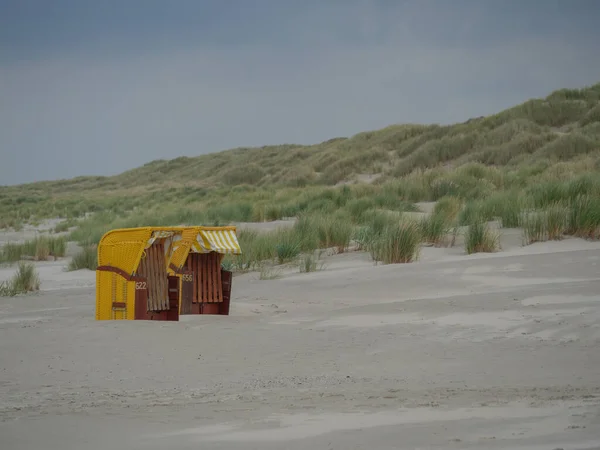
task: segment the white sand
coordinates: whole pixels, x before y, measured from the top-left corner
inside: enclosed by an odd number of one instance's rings
[[[0,300],[0,449],[7,449],[235,449],[521,449],[536,450],[600,448],[600,244],[575,239],[520,247],[516,232],[505,230],[502,253],[465,256],[461,249],[425,248],[416,264],[375,266],[364,253],[350,253],[328,257],[326,270],[308,274],[286,272],[281,279],[260,281],[256,273],[235,276],[231,316],[184,316],[180,322],[95,322],[94,317],[94,272],[62,272],[67,260],[37,264],[42,278],[42,293]],[[10,276],[11,268],[0,270],[0,279]]]

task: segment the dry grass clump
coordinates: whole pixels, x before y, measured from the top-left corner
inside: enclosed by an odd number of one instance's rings
[[[458,218],[459,225],[469,225],[481,220],[487,221],[498,220],[503,228],[516,228],[520,226],[523,212],[527,209],[531,200],[520,192],[515,190],[495,193],[486,198],[468,201],[460,212]]]
[[[545,216],[541,211],[533,211],[525,216],[522,223],[524,240],[526,244],[531,244],[537,242],[542,242],[547,240],[547,230]]]
[[[17,271],[12,278],[5,282],[0,283],[0,296],[13,296],[39,290],[40,284],[39,277],[33,264],[24,262],[19,262]]]
[[[299,264],[299,271],[302,273],[308,273],[323,270],[324,266],[324,262],[321,258],[322,254],[320,250],[318,253],[312,252],[304,254],[300,257],[298,264]]]
[[[522,213],[527,207],[529,199],[517,191],[513,191],[501,192],[484,199],[482,205],[482,214],[487,218],[491,220],[495,219],[499,220],[502,228],[516,228],[520,226]]]
[[[600,239],[600,197],[588,195],[579,195],[571,202],[569,215],[567,232],[572,235],[587,239]]]
[[[497,232],[491,229],[485,221],[479,221],[472,222],[468,227],[465,236],[465,249],[467,254],[482,252],[491,253],[499,250],[499,236]]]
[[[418,257],[420,252],[421,236],[421,230],[418,222],[407,219],[403,219],[396,222],[390,221],[380,233],[372,239],[370,246],[370,250],[374,260],[385,264],[408,263],[415,261]]]
[[[567,229],[568,223],[568,217],[569,209],[561,204],[556,204],[549,207],[544,211],[546,230],[547,236],[549,240],[561,240]]]
[[[445,212],[435,212],[435,209],[434,212],[428,216],[425,217],[419,221],[420,230],[423,241],[436,246],[439,246],[443,244],[450,231],[453,227],[452,223]]]
[[[456,221],[463,207],[463,201],[457,197],[451,196],[444,196],[437,201],[435,205],[433,210],[433,214],[443,215],[448,221],[452,223]]]
[[[525,243],[529,244],[551,240],[560,240],[567,231],[569,214],[569,208],[559,202],[544,209],[530,212],[523,218],[522,224]]]
[[[580,177],[566,182],[548,182],[531,189],[535,204],[538,208],[526,214],[522,223],[524,237],[526,244],[550,240],[559,240],[565,235],[569,235],[589,239],[600,239],[600,183],[594,179],[586,177]]]
[[[259,269],[259,280],[272,280],[277,279],[281,277],[282,271],[276,267],[269,264],[260,264]]]

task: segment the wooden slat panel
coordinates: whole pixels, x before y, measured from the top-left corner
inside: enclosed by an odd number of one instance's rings
[[[153,311],[159,311],[160,307],[158,296],[159,292],[159,283],[160,283],[158,270],[157,269],[157,261],[156,256],[157,252],[157,248],[156,244],[151,247],[152,249],[151,255],[152,255],[151,263],[150,268],[151,266],[152,279],[151,283],[152,287],[152,297]]]
[[[192,287],[191,302],[196,304],[197,300],[197,278],[196,273],[193,269],[193,254],[188,254],[188,257],[186,261],[186,267],[187,271],[191,274],[192,278]]]
[[[141,259],[138,269],[137,274],[142,277],[147,281],[148,277],[148,271],[147,266],[148,254],[149,253],[145,252]],[[148,292],[142,297],[145,299],[146,303],[145,307],[147,312],[150,308],[150,298]],[[138,303],[136,303],[136,318],[140,317],[140,311],[141,305]],[[141,298],[136,292],[136,298]]]
[[[147,318],[148,293],[148,289],[135,289],[135,306],[134,319],[139,320],[143,320]],[[146,283],[147,287],[147,280],[143,279],[140,283]]]
[[[210,285],[209,292],[210,302],[216,302],[215,290],[216,276],[214,269],[215,253],[209,253],[208,264],[208,270],[210,274]]]
[[[206,264],[208,276],[208,291],[207,289],[208,301],[210,303],[214,302],[214,272],[213,267],[214,253],[209,253],[207,256],[207,264]]]
[[[148,272],[149,302],[150,305],[149,310],[152,311],[156,311],[157,309],[155,301],[156,274],[154,270],[154,264],[155,266],[154,257],[154,251],[155,247],[151,246],[147,251],[147,268]]]
[[[191,288],[192,300],[192,304],[201,303],[215,303],[223,301],[223,293],[220,263],[223,255],[214,252],[206,254],[190,253],[187,260],[186,265],[187,269],[193,278],[193,285]]]
[[[194,253],[193,258],[193,268],[195,275],[196,280],[195,287],[195,301],[199,304],[202,300],[202,278],[200,270],[199,259],[199,255]]]
[[[138,274],[147,279],[148,294],[147,297],[147,311],[154,311],[169,310],[168,285],[168,276],[167,269],[165,265],[164,254],[164,245],[160,242],[156,242],[145,251],[145,256],[140,262]]]
[[[182,274],[181,287],[181,305],[180,314],[191,314],[192,310],[192,306],[193,298],[192,299],[194,282],[193,281],[193,273],[187,270]]]
[[[198,303],[199,301],[199,275],[196,269],[197,263],[196,265],[196,261],[195,254],[190,254],[188,258],[189,258],[190,264],[190,271],[193,272],[194,282],[194,286],[193,303]]]
[[[168,275],[166,270],[164,252],[165,252],[164,243],[161,242],[157,247],[156,252],[156,256],[157,260],[156,265],[158,276],[159,284],[158,282],[159,289],[158,298],[159,302],[159,306],[161,310],[170,310],[169,294]]]
[[[232,272],[224,270],[221,270],[222,288],[222,297],[223,299],[222,306],[220,309],[220,314],[229,315],[231,296],[232,276]]]
[[[162,246],[158,244],[155,249],[154,259],[155,265],[156,281],[156,303],[159,310],[163,310],[168,309],[165,304],[165,293],[164,284],[165,280],[162,275],[160,258],[161,259],[160,251]]]
[[[205,303],[209,301],[208,294],[209,279],[208,276],[208,263],[207,265],[208,256],[207,254],[200,256],[200,269],[202,272],[202,301]]]
[[[195,269],[197,271],[199,280],[198,287],[198,301],[201,303],[205,301],[205,278],[203,270],[202,257],[201,253],[200,254],[195,255],[196,266]]]
[[[166,315],[166,320],[171,321],[179,321],[179,278],[176,276],[171,276],[167,275],[165,282],[168,292],[168,304],[169,308]]]
[[[208,292],[209,288],[208,268],[207,259],[208,254],[204,254],[201,260],[201,269],[203,276],[203,289],[202,296],[203,302],[208,302],[209,300]]]
[[[146,250],[145,264],[143,276],[147,277],[147,289],[148,287],[147,300],[148,306],[147,310],[150,311],[154,310],[153,300],[152,285],[152,280],[154,279],[154,275],[152,273],[152,260],[153,248],[151,247]]]
[[[222,288],[221,265],[222,254],[215,254],[215,261],[214,268],[216,276],[215,289],[216,287],[216,302],[223,302]]]
[[[217,253],[211,253],[211,259],[209,268],[211,272],[212,284],[211,288],[212,294],[212,298],[213,302],[219,302],[217,284],[218,279],[216,269]]]

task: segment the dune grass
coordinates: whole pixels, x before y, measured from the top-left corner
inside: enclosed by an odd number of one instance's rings
[[[300,261],[313,251],[325,248],[343,252],[353,247],[369,252],[376,262],[407,262],[416,260],[421,242],[442,246],[451,230],[455,236],[459,226],[467,226],[467,253],[497,248],[495,234],[485,223],[496,220],[504,228],[522,227],[527,242],[570,235],[590,239],[599,239],[600,158],[599,83],[582,89],[562,89],[540,99],[533,99],[496,114],[450,125],[401,124],[305,146],[292,144],[236,149],[189,158],[155,161],[113,177],[79,177],[74,179],[0,187],[0,228],[14,228],[46,218],[65,218],[53,231],[63,232],[76,227],[67,237],[85,248],[74,260],[73,267],[94,267],[93,247],[107,230],[124,227],[178,225],[218,225],[297,218],[295,226],[266,233],[240,229],[239,237],[244,253],[236,258],[225,257],[222,265],[236,271],[260,270],[264,265]],[[13,262],[23,258],[41,259],[64,254],[64,241],[45,240],[2,247],[0,261]],[[431,216],[417,222],[401,219],[404,212],[417,211],[415,201],[438,201]],[[372,174],[371,182],[353,183]]]
[[[300,255],[301,249],[299,236],[291,230],[292,231],[282,230],[275,236],[275,252],[278,264],[283,264],[292,261]]]
[[[282,269],[266,264],[261,264],[259,272],[259,280],[274,280],[280,278],[282,274]]]
[[[23,259],[27,259],[41,261],[45,261],[53,257],[65,257],[67,241],[65,237],[51,237],[42,235],[22,243],[13,243],[9,242],[0,248],[0,263],[13,263]]]
[[[299,271],[302,273],[308,273],[323,270],[325,265],[324,261],[321,259],[322,253],[320,250],[318,253],[312,252],[306,253],[301,256],[298,261]]]
[[[462,201],[458,197],[448,196],[444,196],[437,200],[436,204],[434,205],[433,214],[440,215],[445,218],[446,221],[453,223],[458,219],[459,214],[464,206]]]
[[[551,240],[561,240],[566,233],[569,221],[570,209],[561,203],[555,203],[541,210],[532,211],[524,217],[522,225],[525,243],[529,244]]]
[[[492,253],[499,250],[499,237],[497,232],[491,229],[487,223],[483,221],[475,221],[468,226],[465,236],[465,250],[467,254],[480,253],[478,252]]]
[[[97,261],[97,246],[86,246],[73,256],[68,265],[67,268],[68,271],[73,271],[85,269],[96,270],[98,264]]]
[[[374,238],[370,246],[370,250],[374,261],[385,264],[408,263],[415,261],[419,257],[422,234],[418,222],[408,219],[403,219],[396,222],[390,221]]]
[[[525,243],[529,245],[538,242],[542,242],[547,240],[547,229],[546,216],[543,212],[535,211],[526,215],[523,220],[523,235]]]
[[[26,262],[19,262],[16,273],[7,281],[0,283],[0,296],[14,296],[39,290],[40,286],[40,280],[34,265]]]
[[[67,232],[70,228],[75,227],[76,227],[78,222],[75,218],[71,218],[60,222],[54,227],[53,232],[56,233],[62,233]]]
[[[434,211],[432,214],[422,219],[419,223],[422,240],[427,243],[439,246],[444,243],[448,234],[453,227],[453,223],[449,218],[445,211]]]
[[[567,229],[569,233],[575,236],[587,239],[600,239],[600,197],[585,194],[579,195],[571,201]]]
[[[591,195],[577,188],[569,192],[568,188],[576,185],[577,179],[563,185],[557,184],[547,185],[550,192],[562,192],[562,195],[543,195],[543,191],[538,190],[538,199],[542,198],[546,199],[538,204],[543,207],[531,211],[524,217],[522,225],[524,238],[526,244],[551,240],[559,240],[568,235],[591,240],[600,239],[600,198],[595,194]],[[547,199],[552,198],[552,203]]]
[[[239,270],[255,270],[262,260],[280,264],[298,260],[306,253],[325,248],[332,248],[344,252],[353,242],[357,250],[369,252],[375,262],[408,262],[417,260],[421,244],[446,245],[446,240],[457,233],[458,225],[466,225],[465,250],[468,254],[479,252],[494,252],[499,250],[499,234],[488,225],[489,221],[498,220],[501,227],[522,227],[526,243],[559,238],[566,234],[597,239],[600,225],[598,203],[595,199],[595,184],[587,174],[547,183],[541,183],[535,190],[515,189],[500,191],[483,198],[468,200],[449,194],[444,195],[436,204],[431,215],[419,220],[409,221],[402,217],[402,211],[391,211],[373,208],[367,209],[357,207],[357,202],[350,201],[351,209],[347,209],[342,206],[329,213],[316,208],[312,213],[301,213],[293,227],[265,233],[240,230],[240,240],[244,253],[238,262],[230,261]],[[544,198],[557,198],[551,193],[556,191],[568,193],[560,196],[561,202],[548,204]],[[478,166],[471,165],[468,169],[474,173]],[[352,211],[359,212],[359,216],[352,216]],[[540,210],[536,205],[548,205]],[[417,208],[403,207],[404,211]],[[333,192],[330,198],[336,198],[337,194]],[[392,190],[388,184],[385,189]]]

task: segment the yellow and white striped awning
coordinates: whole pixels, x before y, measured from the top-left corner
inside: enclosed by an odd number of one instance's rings
[[[241,249],[236,234],[235,229],[221,229],[217,230],[200,230],[197,235],[195,240],[192,244],[190,252],[195,253],[208,253],[212,251],[223,254],[241,254]]]
[[[242,253],[240,245],[237,238],[235,227],[216,227],[212,228],[206,227],[188,227],[179,235],[172,236],[172,246],[170,250],[170,265],[180,268],[184,265],[189,253],[208,253],[212,251],[223,254],[229,254],[238,255]]]
[[[151,236],[149,240],[148,240],[146,244],[145,249],[149,248],[156,241],[154,240],[165,238],[169,238],[177,234],[173,231],[157,230],[159,231],[153,231]]]

